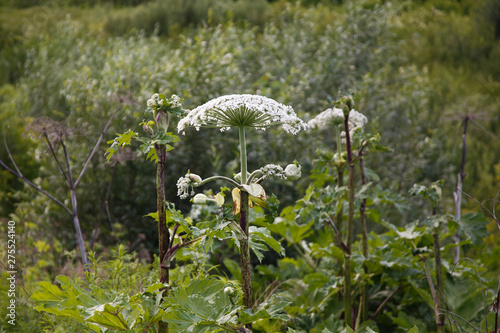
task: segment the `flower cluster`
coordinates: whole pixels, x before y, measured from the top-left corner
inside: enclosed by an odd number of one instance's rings
[[[159,109],[162,110],[169,111],[170,108],[177,109],[175,108],[180,108],[182,107],[181,102],[182,101],[180,97],[176,95],[172,95],[170,99],[166,99],[164,95],[156,93],[152,95],[152,96],[147,102],[147,106],[155,111]]]
[[[273,177],[284,180],[293,181],[298,180],[301,176],[301,166],[296,162],[292,163],[294,164],[289,164],[284,170],[281,166],[273,164],[269,164],[260,169],[263,174],[266,178]]]
[[[296,115],[292,107],[279,103],[272,99],[263,96],[246,94],[239,95],[238,94],[222,96],[212,100],[190,111],[178,124],[178,131],[183,133],[186,127],[195,127],[198,131],[200,127],[206,127],[219,128],[223,131],[233,127],[252,127],[257,129],[264,130],[269,126],[282,125],[283,129],[288,132],[294,134],[298,133],[301,129],[305,129],[307,125],[300,119]]]
[[[190,195],[195,195],[195,193],[192,187],[196,187],[198,183],[202,181],[201,177],[195,174],[189,173],[185,175],[185,176],[178,179],[177,184],[178,191],[177,194],[181,199],[185,199]]]
[[[344,121],[344,114],[342,109],[336,108],[329,108],[319,114],[314,118],[308,122],[308,128],[318,128],[323,129],[328,127],[332,125],[334,126],[341,125]]]
[[[357,128],[363,128],[366,124],[368,121],[367,117],[361,113],[353,109],[353,110],[350,111],[349,116],[349,124],[350,130],[353,130]]]
[[[283,168],[281,166],[273,164],[268,164],[262,168],[261,169],[262,173],[267,177],[274,177],[285,180],[286,178]]]

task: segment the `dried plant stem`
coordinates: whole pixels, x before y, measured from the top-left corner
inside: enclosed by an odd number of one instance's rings
[[[164,177],[166,158],[166,145],[155,145],[155,149],[158,158],[157,165],[156,183],[157,195],[158,228],[159,246],[160,277],[160,283],[165,284],[169,284],[169,265],[163,266],[162,264],[165,257],[166,256],[170,246],[170,234],[166,222],[166,207],[165,198]],[[161,321],[159,323],[159,328],[158,332],[163,333],[168,333],[168,323]],[[168,296],[168,287],[165,290],[164,296]]]

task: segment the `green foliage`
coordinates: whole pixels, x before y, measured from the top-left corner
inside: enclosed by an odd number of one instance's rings
[[[470,116],[464,191],[489,207],[500,184],[498,157],[499,55],[496,1],[343,1],[336,2],[302,1],[308,9],[293,2],[208,1],[114,1],[114,6],[139,5],[134,8],[85,8],[81,1],[63,1],[52,5],[0,12],[0,118],[9,148],[25,176],[64,199],[68,197],[56,172],[57,163],[44,158],[45,147],[24,135],[27,129],[18,112],[31,119],[46,116],[61,123],[68,134],[67,144],[75,174],[82,167],[111,112],[121,100],[124,106],[110,128],[112,134],[136,126],[153,92],[179,92],[185,99],[185,106],[190,109],[212,98],[229,93],[259,93],[291,105],[307,121],[330,105],[326,100],[341,91],[354,91],[358,109],[370,118],[366,130],[381,137],[356,132],[355,142],[364,152],[393,150],[391,154],[371,154],[365,157],[366,185],[357,184],[355,220],[360,220],[359,206],[366,198],[369,258],[363,256],[361,239],[355,238],[351,254],[355,298],[364,286],[368,286],[370,320],[359,322],[359,332],[434,332],[433,300],[426,277],[426,264],[434,281],[432,229],[439,225],[445,287],[446,313],[455,325],[471,331],[468,321],[486,333],[486,315],[490,331],[494,313],[484,314],[495,301],[499,266],[498,227],[479,213],[475,202],[464,195],[464,208],[460,222],[446,214],[428,218],[426,199],[445,213],[453,210],[452,194],[459,165],[464,115]],[[108,252],[116,242],[139,248],[143,259],[156,247],[155,223],[142,223],[143,214],[155,210],[153,168],[136,156],[136,149],[155,161],[154,143],[175,144],[166,173],[166,195],[174,204],[167,209],[169,227],[180,224],[174,246],[200,237],[199,241],[176,251],[167,308],[159,305],[161,291],[149,263],[136,260],[123,248],[115,250],[110,259],[94,260],[91,273],[82,278],[66,278],[70,271],[83,276],[83,269],[73,262],[74,236],[66,213],[5,171],[0,169],[0,219],[18,222],[18,240],[23,247],[18,301],[24,312],[18,316],[20,331],[80,332],[90,330],[149,330],[160,320],[172,320],[172,330],[212,331],[238,328],[253,320],[255,332],[342,332],[343,262],[344,250],[338,236],[345,234],[347,188],[336,186],[336,161],[330,149],[336,140],[333,130],[309,131],[291,139],[276,130],[250,136],[249,170],[256,169],[262,160],[289,161],[300,156],[304,176],[297,185],[269,180],[265,191],[278,194],[283,208],[280,212],[276,198],[268,198],[266,210],[255,208],[251,237],[254,288],[260,308],[245,313],[240,306],[239,272],[234,250],[239,238],[231,206],[194,208],[176,198],[175,180],[189,167],[208,177],[214,174],[233,176],[239,163],[234,157],[238,147],[227,135],[208,131],[187,133],[181,142],[172,133],[143,137],[131,129],[111,141],[106,164],[106,148],[100,147],[79,188],[82,227],[87,240],[100,252]],[[467,258],[455,264],[452,258],[455,231],[460,232],[460,245]],[[411,191],[418,196],[406,197],[413,184],[430,184],[438,178],[446,182],[429,187],[415,186]],[[0,303],[5,304],[6,280],[2,277]],[[232,298],[223,292],[228,285],[237,290]],[[3,1],[2,5],[23,6],[29,3]],[[7,150],[0,148],[0,159],[8,161]],[[112,179],[110,195],[105,194]],[[172,129],[178,120],[171,118]]]

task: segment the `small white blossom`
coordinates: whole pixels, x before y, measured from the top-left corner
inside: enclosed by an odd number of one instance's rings
[[[268,164],[262,168],[261,169],[261,170],[266,177],[274,177],[285,180],[286,176],[282,167],[278,165],[272,164]]]
[[[208,102],[190,111],[186,117],[179,121],[178,126],[178,132],[182,132],[188,127],[194,127],[198,130],[202,127],[209,127],[218,128],[222,131],[226,130],[232,127],[251,127],[262,130],[270,126],[281,125],[285,131],[294,134],[298,133],[302,129],[306,129],[306,124],[300,119],[296,115],[292,107],[279,103],[272,99],[263,96],[246,94],[240,95],[228,95],[219,97]]]
[[[336,108],[329,108],[319,114],[314,118],[308,122],[308,127],[317,128],[323,129],[333,125],[336,126],[342,124],[344,121],[344,115],[342,109]]]
[[[147,102],[147,106],[150,107],[152,107],[156,105],[156,104],[155,100],[151,99],[150,98]]]
[[[171,106],[175,108],[177,107],[181,107],[182,106],[181,103],[181,98],[175,94],[171,96]]]
[[[366,124],[368,121],[367,117],[365,116],[361,113],[353,109],[353,110],[350,111],[349,116],[349,124],[350,130],[357,128],[363,128]]]
[[[177,186],[178,190],[177,194],[181,199],[185,199],[190,195],[194,195],[194,191],[192,189],[192,185],[193,187],[192,181],[189,177],[189,175],[186,175],[186,176],[179,178],[177,182]],[[191,188],[191,192],[190,194],[190,190]]]

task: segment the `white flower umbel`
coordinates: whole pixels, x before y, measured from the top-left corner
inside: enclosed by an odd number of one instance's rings
[[[363,128],[366,124],[368,121],[367,117],[361,113],[353,109],[353,110],[350,111],[349,116],[349,126],[350,130],[352,130],[356,128]]]
[[[189,174],[186,174],[185,176],[178,179],[177,184],[178,191],[177,194],[181,199],[185,199],[190,195],[194,195],[193,187],[194,183],[192,179],[190,178]],[[191,188],[191,193],[190,191]]]
[[[272,164],[268,164],[262,168],[261,169],[262,173],[267,177],[276,177],[276,178],[285,180],[286,176],[282,167],[278,165]]]
[[[344,115],[342,109],[336,108],[329,108],[319,114],[314,118],[308,122],[308,128],[318,128],[322,129],[340,125],[344,122]]]
[[[272,99],[263,96],[246,94],[235,94],[218,97],[190,111],[178,124],[178,131],[183,133],[186,127],[195,127],[198,131],[200,127],[206,127],[219,128],[223,131],[233,127],[251,127],[263,130],[268,127],[277,125],[281,125],[285,131],[296,135],[300,130],[306,128],[306,124],[300,119],[296,115],[292,107],[279,103]]]

